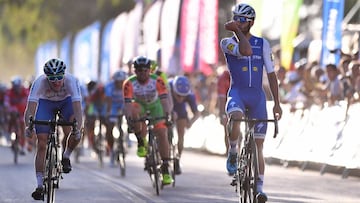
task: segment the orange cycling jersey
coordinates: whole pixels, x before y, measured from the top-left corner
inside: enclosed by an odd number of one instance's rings
[[[165,84],[162,78],[159,76],[155,74],[151,74],[148,81],[144,84],[140,84],[137,79],[135,74],[134,75],[130,77],[124,82],[123,91],[125,103],[128,103],[133,101],[134,99],[137,103],[138,102],[141,104],[149,104],[153,103],[159,99],[167,97],[168,92]]]

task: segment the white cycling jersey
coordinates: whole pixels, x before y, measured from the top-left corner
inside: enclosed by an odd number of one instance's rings
[[[77,78],[76,78],[72,75],[68,73],[67,72],[64,79],[64,83],[63,87],[61,87],[60,91],[55,91],[51,89],[49,82],[47,78],[44,74],[40,76],[33,82],[28,100],[28,101],[37,102],[38,104],[39,99],[42,99],[52,101],[61,101],[70,96],[71,96],[72,102],[79,101],[81,102],[81,95],[80,84]]]

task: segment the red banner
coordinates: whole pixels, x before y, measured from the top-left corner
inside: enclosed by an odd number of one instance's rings
[[[213,70],[212,66],[217,64],[218,60],[218,27],[217,29],[218,23],[218,0],[201,0],[200,12],[199,33],[199,67],[200,71],[206,75],[212,74],[214,70]]]

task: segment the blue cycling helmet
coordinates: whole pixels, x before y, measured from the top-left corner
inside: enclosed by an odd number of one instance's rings
[[[63,61],[53,58],[55,59],[51,59],[45,63],[44,68],[44,72],[47,76],[56,75],[65,74],[66,65]]]
[[[191,92],[191,88],[190,83],[187,77],[183,76],[176,76],[173,81],[173,89],[175,93],[181,96],[188,96]]]
[[[113,77],[112,77],[114,81],[124,81],[127,77],[127,73],[125,71],[119,70],[120,71],[116,71],[113,75]]]

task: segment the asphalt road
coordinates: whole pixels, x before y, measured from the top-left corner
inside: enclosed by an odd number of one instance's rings
[[[127,159],[127,166],[126,177],[122,178],[117,167],[113,168],[108,165],[108,157],[104,168],[100,168],[95,157],[91,156],[90,151],[86,151],[85,155],[81,157],[80,163],[76,163],[72,159],[73,171],[69,174],[65,174],[60,183],[60,187],[56,192],[56,202],[98,203],[119,202],[192,202],[238,202],[234,188],[230,186],[231,178],[225,172],[225,157],[192,150],[186,150],[181,159],[183,173],[176,177],[176,187],[166,186],[157,197],[148,176],[143,170],[143,159],[136,157],[135,152],[135,147],[131,147]],[[322,175],[317,171],[308,170],[303,171],[296,167],[290,167],[286,168],[280,165],[271,165],[267,164],[264,190],[267,194],[270,202],[296,203],[301,202],[360,202],[360,193],[359,189],[360,177],[349,177],[343,180],[340,175],[327,173]],[[9,148],[0,146],[0,203],[13,203],[36,202],[30,196],[36,185],[35,175],[33,163],[34,153],[29,153],[25,156],[20,157],[19,162],[16,166],[12,160],[12,154]]]

